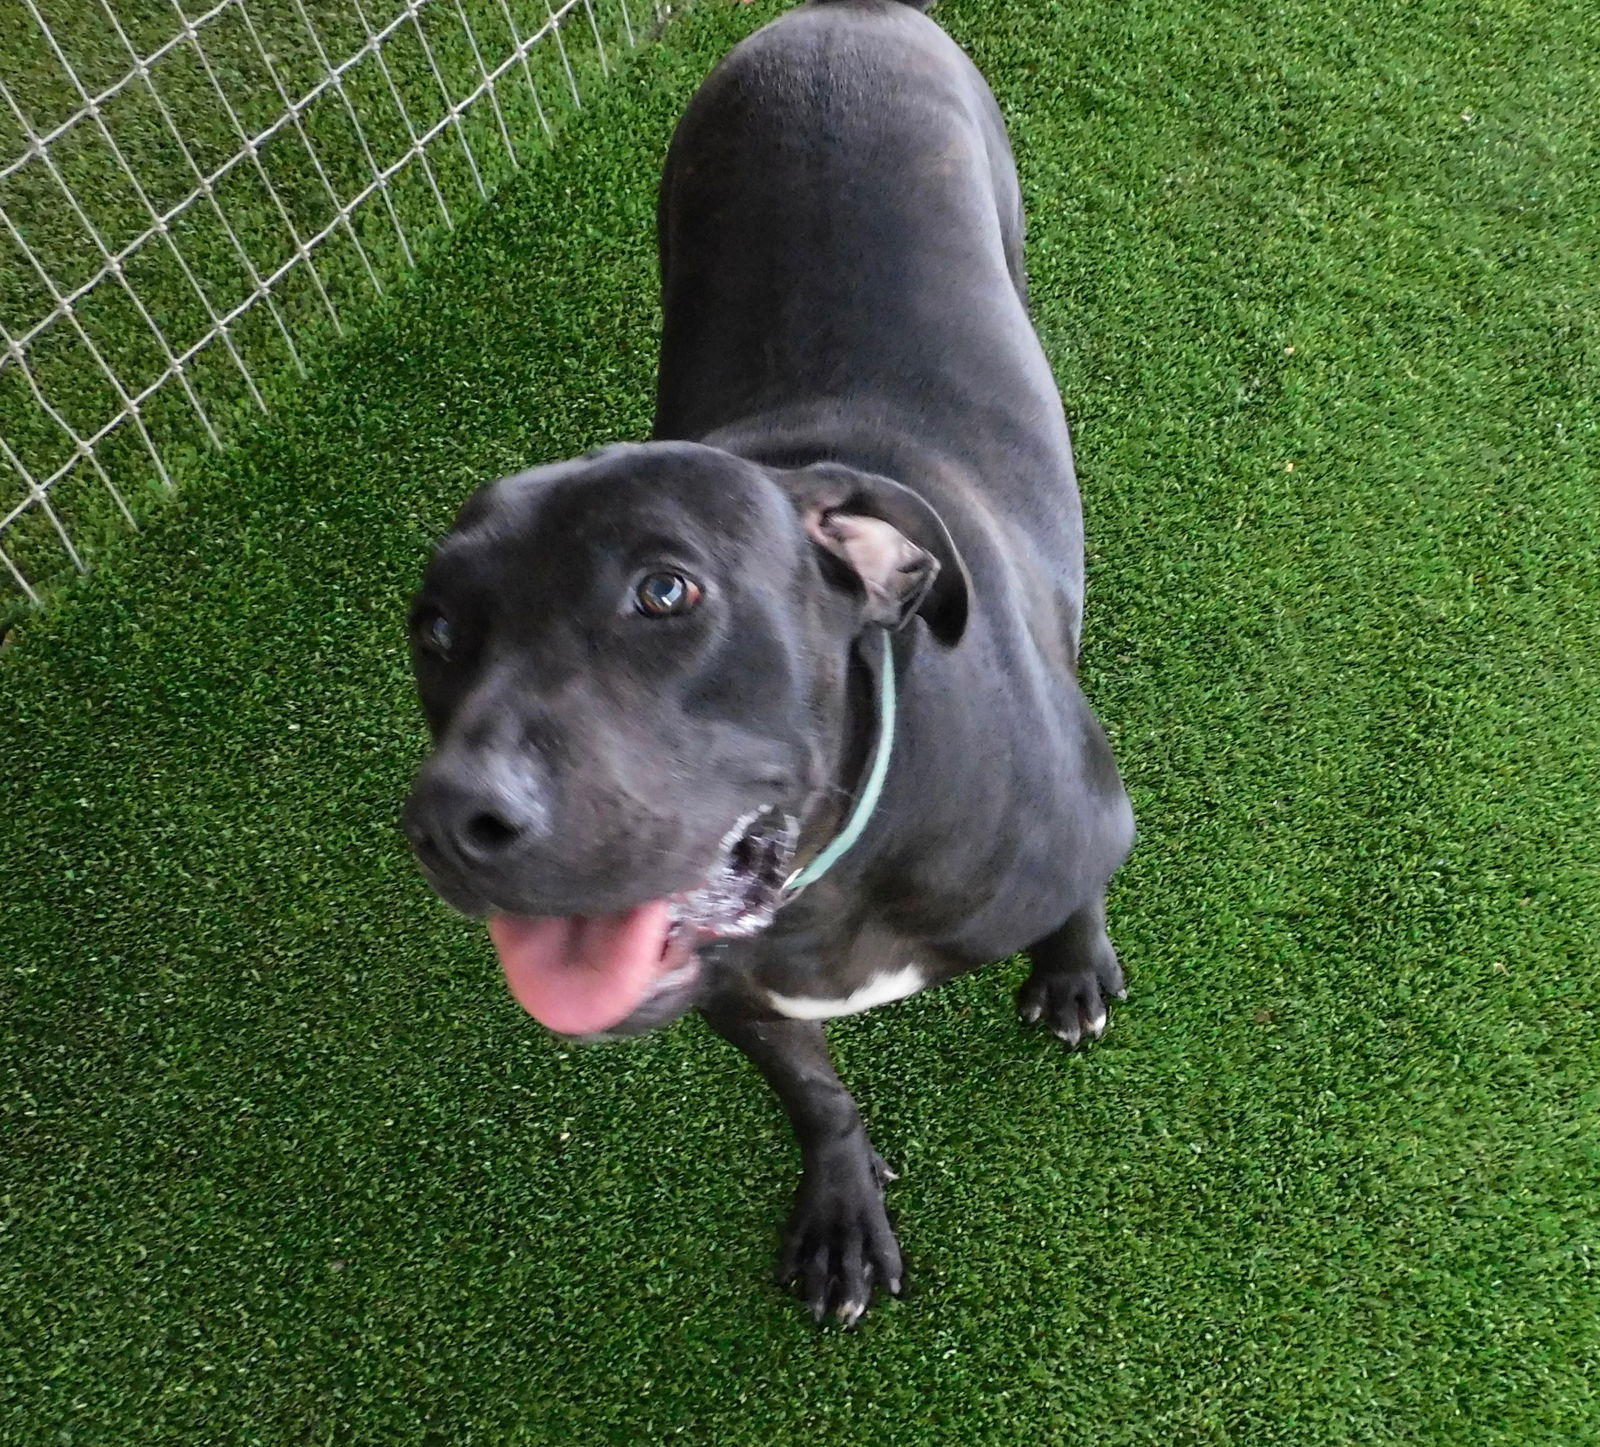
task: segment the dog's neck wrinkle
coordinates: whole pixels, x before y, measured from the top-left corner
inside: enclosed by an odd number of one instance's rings
[[[935,471],[948,471],[951,462],[907,433],[892,408],[859,398],[822,397],[754,409],[749,415],[722,425],[698,440],[763,466],[793,470],[821,463],[836,463],[887,476],[908,484]]]

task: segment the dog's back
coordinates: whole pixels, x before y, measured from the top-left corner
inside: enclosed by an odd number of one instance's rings
[[[659,201],[664,323],[655,436],[706,441],[774,463],[828,454],[910,481],[948,515],[980,571],[988,558],[1020,584],[995,590],[1051,603],[1028,626],[1048,651],[1075,656],[1082,601],[1082,528],[1068,433],[1056,385],[1025,308],[1021,199],[1004,125],[989,87],[964,53],[933,21],[900,0],[812,0],[754,34],[719,64],[687,110],[670,149]]]
[[[1023,294],[1021,205],[1009,147],[994,99],[976,69],[936,24],[899,0],[813,0],[765,28],[733,51],[709,78],[679,125],[663,181],[660,214],[665,314],[658,435],[698,437],[750,412],[838,397],[871,395],[898,412],[909,406],[931,424],[972,406],[1019,409],[1033,427],[1039,408],[1060,411],[1048,369],[1036,347],[1018,347],[1019,333],[1029,333]]]

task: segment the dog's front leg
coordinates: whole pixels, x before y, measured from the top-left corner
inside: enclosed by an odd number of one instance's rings
[[[893,1177],[869,1141],[859,1110],[834,1069],[820,1022],[746,1019],[734,1013],[708,1010],[705,1015],[712,1028],[749,1057],[779,1096],[802,1151],[803,1173],[779,1254],[778,1281],[795,1285],[819,1322],[832,1310],[847,1327],[859,1320],[880,1285],[896,1295],[901,1291],[903,1270],[898,1244],[884,1205],[883,1184]]]

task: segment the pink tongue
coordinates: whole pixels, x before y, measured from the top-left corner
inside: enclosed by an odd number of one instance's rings
[[[490,917],[487,928],[498,952],[510,990],[520,1005],[551,1031],[579,1036],[611,1028],[633,1012],[666,966],[663,955],[671,920],[668,903],[659,899],[618,915],[530,918],[502,914]]]

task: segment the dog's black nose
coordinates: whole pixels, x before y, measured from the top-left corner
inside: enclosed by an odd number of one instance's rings
[[[404,813],[403,828],[417,851],[430,860],[469,869],[492,866],[500,862],[538,826],[544,816],[536,793],[516,770],[493,766],[429,766],[418,780]]]
[[[526,824],[508,819],[502,814],[485,810],[471,815],[465,822],[462,832],[462,841],[469,850],[485,855],[493,855],[510,846],[525,832]]]

